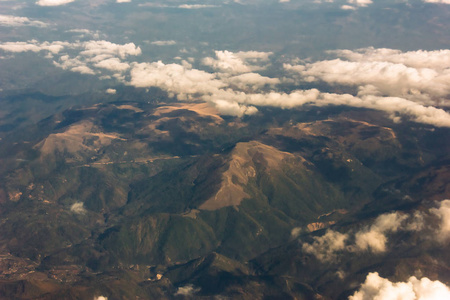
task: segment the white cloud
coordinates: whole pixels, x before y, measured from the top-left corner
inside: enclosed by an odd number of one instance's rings
[[[116,3],[129,3],[132,1],[130,0],[116,0]]]
[[[353,98],[347,97],[347,105],[382,110],[388,112],[395,120],[399,120],[397,114],[406,115],[416,122],[448,127],[450,123],[450,115],[442,109],[437,108],[434,106],[450,106],[448,98],[450,94],[450,50],[428,51],[417,51],[403,52],[392,49],[382,49],[366,48],[353,51],[349,50],[342,50],[328,51],[340,57],[335,59],[295,65],[289,64],[284,65],[285,70],[300,76],[297,80],[308,82],[318,82],[323,81],[333,85],[359,86],[358,96]]]
[[[52,42],[48,42],[38,43],[35,39],[27,42],[7,42],[0,45],[0,49],[9,52],[15,52],[17,53],[22,52],[26,52],[30,51],[33,52],[48,51],[54,54],[58,53],[66,47],[71,44],[67,42],[58,42],[60,41]]]
[[[388,113],[394,120],[398,119],[397,114],[407,116],[416,122],[442,127],[450,127],[450,114],[441,109],[433,107],[426,107],[417,103],[402,98],[394,97],[386,97],[367,95],[357,97],[347,94],[341,94],[323,93],[316,89],[306,90],[297,90],[290,93],[269,92],[267,93],[249,93],[239,92],[228,89],[226,90],[219,90],[214,94],[203,97],[210,100],[213,98],[226,100],[243,104],[249,104],[259,106],[271,106],[285,108],[290,108],[297,107],[308,104],[317,106],[342,105],[380,110]]]
[[[84,56],[88,56],[92,57],[98,55],[102,55],[106,54],[110,55],[117,56],[122,59],[126,58],[128,56],[136,56],[142,53],[141,49],[133,43],[122,44],[124,45],[112,43],[108,41],[103,40],[101,41],[90,41],[81,43],[81,46],[85,49],[80,54]]]
[[[99,39],[101,34],[100,35],[100,31],[94,31],[86,29],[70,29],[72,30],[67,30],[66,32],[78,34],[78,35],[79,38],[83,38],[87,36],[90,36],[95,39]]]
[[[371,85],[377,88],[382,95],[402,97],[423,103],[428,99],[440,98],[450,94],[450,50],[428,51],[417,51],[403,52],[392,49],[383,49],[365,48],[354,51],[348,50],[328,51],[341,57],[333,60],[320,61],[303,65],[285,65],[286,69],[300,74],[303,80],[311,82],[318,81],[324,81],[331,84],[352,85],[360,86]]]
[[[82,74],[96,75],[95,71],[88,67],[84,65],[79,65],[81,66],[74,66],[70,68],[68,68],[70,71],[75,72]]]
[[[342,4],[341,9],[346,10],[356,10],[356,7],[348,5],[343,5]]]
[[[108,298],[104,296],[100,296],[98,297],[94,297],[94,300],[108,300]]]
[[[446,49],[444,50],[426,51],[422,50],[403,52],[399,50],[386,48],[377,48],[369,47],[355,50],[338,50],[328,51],[328,53],[334,53],[340,57],[345,58],[351,61],[376,61],[380,62],[384,61],[399,64],[403,64],[406,66],[416,68],[428,68],[442,70],[450,67],[450,50]]]
[[[302,233],[303,229],[302,227],[296,227],[292,229],[291,232],[291,238],[293,239],[298,238],[301,233]]]
[[[262,76],[257,73],[246,73],[238,75],[222,79],[231,85],[236,87],[241,90],[250,89],[256,91],[267,85],[272,86],[272,87],[280,83],[280,80],[277,78],[273,78]]]
[[[185,9],[196,9],[211,8],[215,8],[220,6],[215,5],[211,5],[197,4],[181,4],[183,5],[179,5],[178,8]]]
[[[176,43],[176,41],[172,40],[168,40],[166,41],[157,41],[151,42],[152,45],[163,46],[175,45]]]
[[[195,69],[190,69],[178,64],[165,64],[160,61],[159,62],[149,63],[134,63],[130,72],[131,78],[129,84],[138,87],[149,87],[153,86],[158,87],[171,93],[176,93],[179,99],[186,99],[190,98],[190,95],[199,94],[204,95],[214,93],[226,85],[215,77],[215,75],[207,72]]]
[[[371,226],[360,231],[355,234],[355,243],[356,251],[366,251],[370,250],[375,253],[380,253],[386,251],[386,246],[387,240],[386,233],[395,232],[400,228],[403,221],[409,217],[405,214],[400,215],[397,211],[392,213],[384,214],[379,216]]]
[[[175,296],[179,295],[186,296],[191,296],[200,291],[200,288],[197,288],[190,284],[183,286],[178,288],[176,294],[175,292]]]
[[[146,7],[165,8],[170,8],[189,9],[199,9],[214,8],[221,7],[218,5],[196,4],[190,4],[170,5],[157,3],[153,3],[147,2],[148,3],[143,3],[137,5],[141,7]]]
[[[429,211],[438,217],[441,221],[440,225],[439,226],[439,231],[437,232],[439,240],[443,241],[447,240],[450,236],[450,200],[444,200],[439,203],[439,207],[437,208],[433,208]]]
[[[160,62],[137,63],[130,61],[130,57],[140,55],[142,50],[133,43],[121,45],[102,40],[71,43],[65,42],[38,42],[34,40],[26,42],[7,42],[0,45],[0,49],[8,52],[47,51],[47,56],[60,68],[84,74],[95,74],[102,78],[113,78],[126,84],[138,87],[158,87],[181,100],[201,100],[212,103],[223,113],[239,116],[256,113],[256,106],[273,106],[287,109],[307,105],[320,106],[341,105],[385,111],[396,122],[406,119],[416,122],[441,127],[450,127],[450,114],[437,106],[450,105],[447,95],[450,93],[450,50],[405,52],[389,49],[366,48],[353,51],[347,50],[339,50],[330,52],[342,58],[311,63],[293,64],[284,64],[283,70],[288,72],[281,75],[281,79],[264,76],[256,72],[269,67],[271,52],[243,51],[239,52],[215,51],[215,58],[209,57],[202,60],[203,64],[212,68],[212,72],[192,68],[191,63],[182,60],[181,64],[167,64]],[[359,90],[358,95],[325,93],[316,89],[304,90],[296,90],[286,93],[277,91],[277,87],[282,80],[291,83],[297,80],[303,82],[318,82],[323,81],[333,84],[358,86]],[[158,45],[172,44],[172,41],[155,41]]]
[[[0,26],[15,27],[24,26],[41,27],[45,27],[49,26],[49,24],[41,21],[33,20],[30,19],[26,17],[22,17],[7,15],[0,15]]]
[[[343,234],[332,230],[328,230],[323,236],[318,237],[314,237],[314,242],[311,244],[305,243],[301,246],[304,252],[314,255],[318,259],[323,262],[330,262],[336,259],[337,252],[343,251],[346,246],[346,242],[348,238],[348,234]]]
[[[419,280],[415,276],[411,277],[405,282],[392,282],[387,279],[380,277],[378,273],[369,273],[365,281],[362,285],[359,290],[349,297],[349,300],[367,300],[374,299],[372,300],[381,299],[386,300],[390,299],[403,300],[433,300],[450,299],[450,289],[440,281],[432,281],[425,277]]]
[[[116,89],[108,88],[106,91],[107,94],[116,94],[117,90],[116,92]]]
[[[82,214],[86,213],[86,209],[84,207],[84,203],[82,202],[75,202],[70,208],[71,211],[77,214]]]
[[[25,42],[9,42],[0,44],[0,49],[9,52],[35,52],[48,51],[47,57],[53,59],[54,65],[63,69],[84,74],[101,74],[106,71],[114,73],[112,76],[121,79],[123,75],[130,67],[129,63],[125,61],[129,56],[136,56],[141,54],[141,49],[132,43],[121,45],[102,40],[96,41],[77,42],[73,43],[57,41],[53,42],[46,42],[40,43],[35,40]]]
[[[368,5],[373,3],[372,0],[348,0],[347,2],[350,4],[355,4],[353,5],[361,6],[363,7],[368,6]]]
[[[37,5],[42,6],[58,6],[67,4],[76,1],[74,0],[40,0],[36,2]]]
[[[261,64],[267,64],[269,57],[273,53],[269,52],[256,52],[258,51],[238,52],[234,53],[229,51],[215,51],[216,58],[208,57],[202,60],[203,64],[212,67],[214,70],[231,74],[237,74],[260,70],[264,68]]]
[[[314,243],[303,243],[302,248],[305,252],[313,255],[323,262],[329,262],[338,258],[338,254],[343,251],[347,251],[355,253],[363,253],[368,251],[375,254],[383,253],[388,250],[389,235],[398,231],[411,231],[418,232],[420,237],[423,241],[443,243],[441,242],[448,242],[450,235],[450,200],[444,200],[437,203],[437,207],[424,210],[417,210],[410,213],[398,212],[387,213],[379,216],[370,224],[359,230],[351,230],[347,233],[343,234],[329,229],[322,237],[314,237]],[[297,237],[301,231],[301,228],[296,228],[290,233],[293,238]]]
[[[450,0],[424,0],[424,2],[431,3],[447,4],[450,4]]]
[[[353,234],[349,233],[343,234],[329,229],[323,236],[318,237],[314,237],[314,242],[310,244],[305,242],[302,246],[303,251],[313,255],[322,262],[330,262],[337,259],[337,253],[344,251],[348,251],[359,252],[370,251],[374,253],[381,253],[386,251],[388,239],[386,235],[387,233],[391,233],[403,228],[402,224],[408,217],[408,215],[395,212],[391,213],[385,214],[378,216],[371,225],[360,230]],[[354,243],[351,242],[351,236],[354,236]]]
[[[212,103],[219,112],[224,115],[228,115],[241,117],[245,115],[251,115],[257,113],[258,109],[252,106],[243,105],[236,102],[229,101],[218,99],[212,99],[211,101]]]
[[[417,68],[409,67],[403,64],[399,64],[386,61],[347,61],[338,59],[307,64],[304,69],[299,72],[305,80],[311,82],[320,80],[333,84],[362,86],[367,85],[371,85],[377,88],[383,95],[407,97],[414,98],[415,95],[425,93],[429,95],[444,96],[450,94],[450,70],[443,70],[441,73],[436,70],[428,68]],[[290,69],[295,71],[295,68]]]
[[[113,57],[115,58],[110,58],[102,60],[94,65],[95,67],[100,68],[106,69],[112,71],[116,71],[123,72],[129,69],[130,67],[128,63],[123,63],[119,58]]]

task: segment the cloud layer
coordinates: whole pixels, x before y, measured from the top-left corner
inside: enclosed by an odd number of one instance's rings
[[[225,50],[214,52],[215,56],[208,56],[200,61],[205,70],[195,68],[188,62],[180,58],[181,63],[147,62],[137,63],[132,58],[141,55],[141,48],[132,43],[120,45],[103,40],[96,40],[81,42],[41,42],[33,40],[26,42],[7,42],[0,44],[0,49],[7,52],[47,52],[47,57],[53,60],[54,65],[63,69],[84,74],[96,75],[105,79],[114,78],[118,81],[136,87],[159,87],[180,100],[202,100],[216,107],[222,114],[240,116],[257,113],[257,106],[270,106],[288,109],[305,105],[316,106],[342,105],[384,111],[395,123],[405,119],[416,122],[441,127],[450,127],[450,114],[442,108],[450,106],[450,50],[402,52],[398,50],[367,48],[356,50],[335,50],[328,53],[339,58],[308,63],[287,63],[277,71],[278,77],[269,77],[262,74],[269,68],[273,68],[270,52],[246,51],[233,52]],[[280,91],[280,86],[285,83],[291,85],[304,83],[320,85],[324,82],[338,86],[353,86],[358,90],[357,94],[343,94],[322,92],[319,89]],[[175,41],[155,41],[154,45],[173,45]]]

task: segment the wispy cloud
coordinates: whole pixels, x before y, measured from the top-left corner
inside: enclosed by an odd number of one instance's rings
[[[166,46],[175,45],[176,43],[176,41],[172,40],[168,40],[164,41],[154,41],[150,43],[153,45],[162,46]]]
[[[40,27],[45,27],[49,26],[49,24],[41,21],[36,20],[32,20],[26,17],[22,17],[9,15],[0,15],[0,26],[15,27],[25,26]]]

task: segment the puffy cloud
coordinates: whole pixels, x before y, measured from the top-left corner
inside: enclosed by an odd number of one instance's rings
[[[76,49],[81,50],[80,55],[87,57],[93,57],[102,55],[110,57],[117,56],[123,59],[131,55],[135,56],[141,54],[141,49],[132,43],[121,45],[112,43],[108,41],[96,41],[78,42],[72,43],[59,41],[51,42],[46,42],[40,43],[34,39],[27,42],[8,42],[0,44],[0,49],[10,52],[25,52],[30,51],[34,52],[45,51],[49,51],[55,54],[58,53],[65,48],[70,49]]]
[[[82,214],[86,213],[86,209],[84,207],[84,203],[82,202],[75,202],[70,208],[71,211],[77,214]]]
[[[78,66],[74,66],[70,68],[71,71],[83,74],[95,75],[96,73],[90,68],[86,66],[82,65]]]
[[[422,50],[403,52],[397,49],[381,48],[368,47],[355,50],[336,50],[328,51],[328,53],[332,53],[352,61],[383,61],[398,64],[402,64],[409,67],[418,68],[431,68],[440,70],[450,68],[450,50],[444,50],[426,51]]]
[[[40,43],[35,40],[25,42],[7,42],[0,45],[0,49],[9,52],[38,52],[45,51],[49,52],[48,58],[53,58],[57,55],[60,55],[53,60],[54,65],[63,69],[84,74],[100,74],[106,71],[113,72],[115,77],[120,78],[131,66],[124,60],[131,56],[136,56],[141,54],[141,49],[132,43],[121,45],[102,40],[96,41],[77,42],[73,43],[57,41],[53,42],[46,42]]]
[[[419,280],[415,276],[411,277],[405,282],[392,282],[387,279],[380,277],[378,273],[369,273],[359,290],[349,297],[349,300],[389,299],[406,300],[431,300],[450,299],[450,291],[449,287],[439,281],[432,281],[425,277]]]
[[[360,253],[369,251],[375,254],[385,253],[388,249],[388,235],[400,231],[404,232],[408,231],[412,231],[420,233],[419,237],[424,241],[441,243],[448,242],[450,235],[450,200],[443,200],[430,209],[418,210],[411,213],[405,213],[395,212],[383,214],[379,216],[370,224],[359,230],[351,230],[347,233],[343,234],[329,229],[324,236],[318,237],[314,237],[314,243],[303,243],[302,248],[305,252],[313,255],[323,262],[329,262],[338,258],[338,252],[347,251],[355,253]],[[296,228],[290,233],[293,238],[297,237],[301,231],[301,228]]]
[[[233,101],[244,104],[249,104],[259,106],[272,106],[284,108],[290,108],[297,107],[308,104],[317,106],[340,105],[344,105],[363,108],[367,108],[379,110],[387,112],[394,120],[399,120],[398,114],[407,116],[416,122],[442,127],[450,127],[450,114],[441,109],[433,107],[427,107],[406,99],[395,97],[383,97],[379,96],[365,95],[358,97],[347,94],[343,94],[323,93],[316,89],[304,90],[298,90],[287,93],[272,92],[264,93],[249,93],[239,92],[228,89],[218,91],[213,95],[208,96],[203,99],[219,98],[224,100]]]
[[[106,91],[107,94],[116,94],[117,90],[116,92],[116,89],[108,88]]]
[[[191,64],[184,60],[179,64],[166,64],[160,61],[143,63],[129,62],[129,57],[141,55],[141,49],[133,43],[121,45],[102,40],[71,43],[65,42],[47,42],[41,43],[34,40],[26,42],[7,42],[0,45],[0,49],[8,52],[47,51],[50,58],[56,57],[53,63],[60,68],[84,74],[95,74],[105,78],[115,78],[124,83],[138,87],[158,87],[181,100],[201,100],[212,103],[224,114],[233,114],[237,116],[257,113],[256,106],[272,106],[286,109],[307,105],[321,106],[341,105],[385,111],[396,123],[404,118],[415,122],[442,127],[450,127],[450,114],[435,105],[445,105],[448,101],[446,95],[450,93],[450,50],[405,52],[389,49],[366,48],[353,51],[347,50],[339,50],[330,52],[341,57],[337,59],[299,64],[285,64],[283,70],[287,72],[282,79],[263,76],[256,72],[269,66],[271,52],[248,51],[244,52],[215,51],[215,58],[209,57],[202,60],[203,64],[212,68],[213,72],[192,68]],[[277,86],[287,76],[291,76],[303,82],[318,82],[323,81],[333,84],[359,86],[358,95],[325,93],[316,89],[281,92],[277,91]],[[154,45],[169,45],[174,41],[155,41]],[[286,82],[294,82],[293,78],[288,78]]]
[[[117,56],[123,59],[129,56],[136,56],[142,53],[141,49],[133,43],[129,43],[121,45],[122,44],[117,44],[107,41],[104,40],[100,41],[92,41],[84,42],[79,45],[85,49],[80,54],[84,56],[91,56],[91,57],[99,55],[103,55],[107,54],[108,55]]]
[[[95,67],[100,68],[107,69],[107,70],[123,72],[130,68],[130,65],[127,63],[122,63],[120,59],[118,58],[107,58],[109,59],[102,60],[94,65]]]
[[[162,46],[175,45],[176,43],[176,41],[172,40],[168,40],[166,41],[155,41],[150,43],[153,45]]]
[[[130,0],[116,0],[116,3],[129,3],[132,1]]]
[[[259,52],[255,51],[239,52],[234,53],[229,51],[215,51],[216,58],[206,57],[208,58],[203,59],[203,64],[211,67],[217,71],[233,74],[246,73],[248,72],[260,70],[264,68],[261,64],[266,64],[272,54],[271,52]]]
[[[437,208],[433,208],[429,211],[436,216],[441,220],[441,222],[439,226],[439,231],[437,232],[438,236],[438,239],[443,241],[449,238],[450,236],[450,200],[444,200],[439,203],[439,207]]]
[[[350,251],[357,252],[370,251],[374,253],[381,253],[386,251],[388,239],[386,235],[388,233],[395,232],[400,229],[404,229],[402,224],[408,217],[408,215],[395,212],[391,213],[385,214],[378,216],[371,225],[353,234],[351,232],[343,234],[329,229],[322,237],[314,237],[314,242],[310,244],[308,243],[303,243],[302,248],[305,252],[313,255],[322,262],[330,262],[337,259],[337,253],[344,251]],[[354,236],[354,243],[350,242],[353,240],[352,236]]]
[[[230,77],[223,80],[229,84],[238,88],[242,90],[246,89],[250,89],[255,91],[267,85],[273,86],[279,84],[280,80],[277,78],[273,78],[262,76],[257,73],[245,73],[239,75]]]
[[[375,221],[370,227],[360,231],[355,234],[355,246],[358,251],[363,251],[370,250],[376,253],[386,252],[387,237],[386,237],[385,233],[389,232],[393,232],[397,231],[401,224],[407,217],[406,215],[400,215],[395,212],[388,214],[384,214],[378,217]]]
[[[233,102],[224,100],[216,99],[211,100],[211,101],[215,107],[221,114],[241,117],[244,115],[251,115],[257,113],[257,108],[250,106],[243,105],[236,102]]]
[[[152,63],[134,63],[130,72],[131,78],[129,84],[138,87],[149,87],[153,86],[158,87],[171,93],[176,93],[179,99],[189,99],[190,95],[199,94],[204,95],[214,93],[220,88],[225,87],[225,84],[221,81],[215,78],[215,75],[207,72],[195,69],[190,69],[178,64],[165,64],[160,61]]]
[[[42,6],[58,6],[67,4],[76,1],[74,0],[40,0],[36,2],[37,5]]]
[[[30,20],[30,19],[26,17],[22,17],[7,15],[0,15],[0,26],[14,27],[23,26],[44,27],[46,27],[50,25],[46,23],[41,21],[34,20]]]
[[[318,259],[323,262],[330,262],[336,259],[336,253],[345,249],[348,236],[347,234],[343,234],[332,230],[328,230],[323,236],[319,237],[314,237],[314,241],[312,244],[304,243],[302,246],[302,250],[313,255]]]
[[[98,297],[94,297],[94,300],[108,300],[108,298],[104,296],[100,296]]]
[[[410,99],[420,99],[416,96],[425,93],[431,97],[441,97],[450,94],[450,50],[428,51],[417,51],[403,52],[392,49],[383,49],[365,48],[354,51],[348,50],[328,51],[340,57],[339,59],[320,61],[304,65],[293,66],[286,63],[285,68],[301,75],[303,80],[311,82],[321,80],[332,84],[353,85],[361,86],[368,85],[375,86],[383,95],[406,97]]]
[[[303,70],[297,69],[305,80],[311,82],[319,80],[334,84],[362,86],[367,85],[375,86],[382,94],[394,96],[406,96],[424,92],[433,95],[440,96],[444,96],[450,93],[450,70],[443,70],[441,73],[436,70],[428,68],[419,68],[409,67],[403,64],[394,63],[386,61],[347,61],[338,59],[307,64]],[[295,68],[286,67],[291,70],[295,70]]]
[[[450,50],[428,51],[418,51],[402,52],[398,50],[386,49],[365,48],[353,51],[349,50],[328,51],[340,57],[336,59],[303,64],[285,64],[283,69],[300,76],[298,80],[308,82],[318,82],[322,81],[336,85],[359,86],[359,92],[357,96],[344,98],[347,102],[342,104],[352,106],[382,110],[388,112],[395,120],[399,120],[398,115],[406,115],[416,122],[449,127],[450,115],[442,109],[437,108],[434,106],[450,106],[450,101],[446,100],[450,92]]]
[[[191,296],[200,291],[200,288],[197,288],[190,284],[180,287],[178,287],[177,292],[173,295],[177,296],[179,295],[186,296]]]

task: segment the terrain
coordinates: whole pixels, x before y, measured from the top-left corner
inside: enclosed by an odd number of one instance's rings
[[[433,233],[440,230],[438,209],[449,198],[450,129],[408,122],[395,123],[380,111],[344,107],[260,108],[256,115],[240,117],[222,116],[205,102],[177,102],[160,91],[152,90],[143,97],[143,91],[135,90],[134,97],[108,96],[100,103],[85,101],[83,105],[69,107],[72,98],[51,98],[61,106],[60,112],[42,111],[42,120],[12,119],[13,110],[1,119],[0,162],[0,299],[87,299],[103,296],[109,299],[169,299],[187,297],[212,299],[347,299],[366,278],[367,273],[376,271],[386,277],[404,281],[414,274],[450,284],[449,246],[445,231],[435,238]],[[376,231],[381,245],[361,242],[364,235]],[[18,96],[7,96],[2,102],[13,107]],[[331,244],[327,237],[333,235],[342,245]],[[388,216],[392,223],[379,225]],[[40,108],[52,107],[42,102]]]

